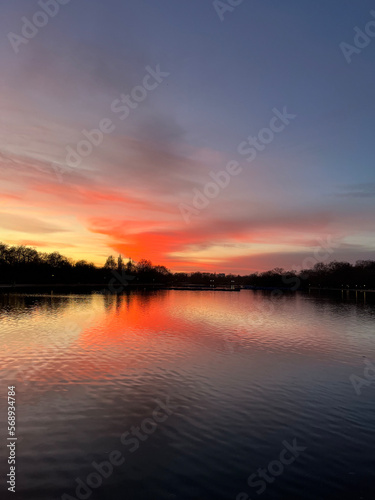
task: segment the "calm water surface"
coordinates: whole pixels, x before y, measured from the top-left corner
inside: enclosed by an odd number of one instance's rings
[[[214,500],[229,499],[375,499],[375,382],[364,387],[358,396],[350,380],[352,374],[364,378],[365,360],[375,361],[374,325],[375,306],[366,304],[305,295],[285,295],[272,302],[266,293],[247,291],[236,293],[214,292],[161,291],[117,296],[0,296],[1,351],[0,355],[1,399],[1,490],[5,491],[6,457],[6,409],[5,398],[8,384],[17,386],[17,498],[34,500],[89,497],[84,485],[76,492],[78,477],[86,485],[88,475],[92,483],[92,499]],[[107,462],[115,449],[125,462],[113,470],[97,489],[94,463]],[[286,442],[292,444],[293,440],[302,448],[295,460],[281,470],[277,462]],[[256,473],[270,465],[276,475],[267,475],[269,481],[257,482]],[[137,439],[131,436],[136,427],[141,427]],[[169,410],[161,410],[160,404],[169,402]],[[153,415],[165,420],[156,424]],[[247,483],[250,475],[254,477],[252,486]]]

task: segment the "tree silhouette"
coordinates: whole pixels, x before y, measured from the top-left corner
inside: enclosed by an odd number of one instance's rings
[[[115,270],[117,266],[115,260],[112,255],[108,257],[105,263],[104,268],[107,269],[111,270]]]
[[[359,260],[354,265],[350,263],[334,261],[327,263],[317,263],[310,269],[286,271],[277,267],[269,271],[251,274],[243,276],[196,272],[192,273],[172,273],[163,265],[153,265],[150,260],[142,259],[136,264],[130,259],[125,265],[121,254],[116,261],[112,255],[108,257],[103,267],[97,267],[92,263],[82,260],[75,262],[57,252],[47,253],[38,252],[35,248],[23,246],[11,246],[0,242],[0,284],[97,284],[102,286],[116,276],[125,274],[136,278],[130,281],[132,285],[143,284],[173,284],[173,286],[209,286],[213,279],[216,286],[248,285],[252,287],[302,289],[306,289],[310,287],[348,289],[375,289],[375,261],[367,260]]]
[[[121,254],[118,257],[117,266],[117,270],[119,273],[123,273],[122,272],[124,268],[123,260]]]

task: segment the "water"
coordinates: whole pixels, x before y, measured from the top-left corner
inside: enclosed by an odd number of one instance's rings
[[[374,325],[375,307],[371,304],[304,295],[285,295],[272,300],[267,293],[248,291],[237,293],[214,292],[161,291],[117,296],[4,296],[0,298],[1,348],[0,356],[1,398],[1,443],[6,444],[6,394],[8,384],[17,386],[17,498],[31,500],[84,498],[101,499],[205,500],[238,499],[370,499],[374,499],[375,400],[375,382],[364,385],[358,396],[350,379],[353,374],[363,378],[366,360],[375,361]],[[6,453],[2,445],[1,468],[1,488],[5,491]],[[104,465],[102,478],[92,464],[107,462],[111,457],[114,465]],[[286,443],[299,446],[300,451],[283,453]],[[268,468],[267,480],[257,477],[259,469]],[[279,462],[282,456],[289,464]],[[252,474],[252,486],[247,482]]]

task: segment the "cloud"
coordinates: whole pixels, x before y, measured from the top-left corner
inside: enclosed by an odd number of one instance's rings
[[[359,184],[355,184],[341,187],[344,192],[335,194],[336,196],[344,198],[375,198],[375,182],[368,182],[370,183]]]
[[[78,245],[70,244],[65,242],[59,241],[53,241],[49,240],[48,242],[42,241],[31,240],[25,239],[27,240],[20,240],[16,242],[9,242],[12,244],[43,248],[44,247],[50,247],[58,249],[65,248],[76,248],[77,246]]]
[[[365,238],[373,232],[373,215],[348,199],[374,199],[375,183],[342,186],[336,196],[323,198],[320,182],[332,180],[328,171],[319,176],[315,155],[334,140],[342,142],[342,130],[334,126],[340,123],[353,124],[348,119],[359,104],[349,99],[343,112],[341,95],[332,100],[331,90],[325,97],[317,91],[319,78],[314,71],[302,76],[299,65],[295,65],[295,50],[288,51],[289,70],[279,80],[278,100],[288,97],[291,106],[301,110],[299,131],[290,128],[280,141],[274,141],[251,165],[243,161],[244,171],[187,226],[182,219],[178,206],[180,202],[192,203],[193,188],[202,189],[210,179],[209,172],[223,170],[227,161],[237,158],[237,145],[250,134],[255,134],[265,123],[264,118],[276,104],[272,68],[285,63],[283,58],[270,59],[261,54],[248,53],[240,36],[241,50],[233,57],[232,45],[238,34],[236,30],[224,52],[209,36],[190,36],[189,29],[182,34],[184,43],[171,47],[165,58],[162,42],[149,49],[149,40],[158,28],[148,10],[139,13],[144,23],[130,24],[138,15],[118,1],[118,8],[111,9],[95,1],[95,7],[86,11],[72,4],[33,39],[16,58],[8,59],[0,83],[4,101],[3,120],[6,126],[1,129],[0,176],[2,182],[1,229],[21,233],[19,241],[42,247],[72,248],[72,253],[83,252],[102,257],[108,249],[137,259],[145,257],[177,269],[250,269],[292,265],[314,249],[318,238],[329,234],[339,238],[342,245],[337,255],[352,256],[371,252],[371,242]],[[122,122],[110,110],[111,101],[141,83],[146,66],[158,64],[172,75]],[[52,160],[64,166],[67,145],[75,146],[83,137],[82,130],[95,128],[104,117],[112,118],[117,129],[75,169],[64,170],[60,180],[51,165]],[[302,61],[307,50],[317,69],[326,45],[304,40],[304,48],[298,56]],[[290,73],[301,79],[303,92],[300,96],[290,89]],[[263,29],[245,32],[254,43],[269,36]],[[311,105],[304,93],[309,82],[313,82]],[[50,239],[49,233],[62,232],[55,242]],[[286,27],[282,24],[272,27],[283,33]],[[313,148],[312,160],[305,147]],[[330,63],[327,58],[323,65],[328,70]],[[45,240],[33,234],[49,235]],[[321,107],[315,105],[322,98]]]
[[[285,213],[276,216],[268,215],[261,217],[244,217],[240,219],[231,218],[223,219],[202,219],[194,225],[188,227],[176,221],[170,223],[153,221],[146,221],[118,219],[96,218],[88,219],[88,229],[93,232],[108,236],[108,245],[119,252],[136,259],[147,256],[156,261],[167,264],[182,259],[203,263],[211,259],[219,260],[218,247],[225,254],[229,256],[233,253],[251,254],[258,245],[269,246],[288,245],[293,238],[302,231],[306,236],[306,242],[311,242],[312,235],[328,234],[327,225],[331,218],[325,214],[315,214],[309,215]],[[305,242],[301,241],[301,247]]]
[[[50,233],[63,232],[67,231],[67,229],[57,226],[53,226],[41,220],[34,217],[22,216],[8,213],[4,212],[0,212],[0,228],[20,232],[34,234],[46,234]]]

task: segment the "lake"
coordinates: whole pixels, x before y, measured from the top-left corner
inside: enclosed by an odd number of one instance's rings
[[[206,291],[161,290],[120,295],[76,295],[58,296],[0,295],[1,350],[0,354],[2,445],[0,470],[2,479],[1,490],[6,490],[4,478],[8,472],[6,444],[7,386],[16,386],[16,484],[17,498],[32,500],[73,499],[233,500],[264,499],[375,499],[374,465],[375,435],[375,372],[370,368],[375,360],[375,306],[360,298],[328,297],[298,293],[272,297],[269,293],[244,290],[238,293]]]

